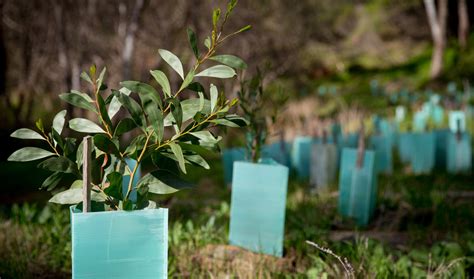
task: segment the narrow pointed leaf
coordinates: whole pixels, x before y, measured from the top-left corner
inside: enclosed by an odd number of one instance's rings
[[[108,114],[110,119],[112,119],[120,109],[122,105],[121,104],[117,97],[117,96],[114,95],[111,100],[110,104],[108,108]],[[131,92],[128,88],[123,87],[118,91],[127,96],[128,96],[132,93]]]
[[[50,158],[38,164],[38,167],[44,169],[55,172],[69,173],[76,174],[78,173],[78,169],[76,164],[67,158],[63,156],[58,156],[60,157],[56,157]]]
[[[52,156],[56,155],[55,154],[49,151],[40,148],[32,147],[25,147],[16,151],[12,154],[11,154],[7,160],[10,161],[16,161],[20,162],[31,161],[40,159]]]
[[[182,189],[194,187],[192,184],[181,179],[177,176],[170,172],[163,170],[159,170],[150,173],[144,176],[138,183],[137,188],[145,187],[149,187],[149,192],[156,194],[170,194],[178,191]]]
[[[230,78],[236,75],[235,70],[229,67],[230,66],[222,65],[216,65],[206,69],[199,73],[194,76],[199,77],[210,77],[226,79],[224,78]]]
[[[69,121],[69,127],[73,130],[84,133],[105,133],[105,132],[100,126],[93,122],[87,119],[81,118],[74,118]]]
[[[36,139],[45,140],[43,136],[37,132],[33,130],[26,128],[21,128],[17,130],[10,135],[12,137],[22,139]]]
[[[169,51],[164,49],[159,49],[159,53],[160,55],[165,61],[166,62],[177,72],[182,79],[184,79],[184,72],[182,64],[180,60],[176,55]]]
[[[177,144],[172,142],[168,145],[170,146],[171,150],[178,160],[179,166],[182,172],[185,173],[186,173],[185,161],[184,158],[181,147]]]
[[[59,95],[60,98],[68,103],[69,103],[77,107],[85,109],[90,111],[97,112],[97,111],[94,105],[90,102],[83,96],[79,94],[71,92],[72,93],[64,93]]]
[[[93,138],[94,142],[94,146],[100,150],[108,154],[112,154],[118,156],[120,156],[119,152],[118,147],[113,141],[109,139],[109,137],[104,134],[95,134]]]
[[[236,56],[232,55],[219,55],[211,57],[209,59],[216,61],[233,68],[236,69],[245,69],[247,68],[247,64],[240,58]]]
[[[189,84],[193,81],[194,75],[194,71],[190,71],[186,76],[186,77],[183,82],[179,90],[180,91],[181,91],[186,88],[187,88]]]
[[[119,137],[119,136],[132,130],[137,127],[136,123],[131,119],[129,118],[125,118],[121,120],[120,120],[119,124],[118,122],[116,129],[115,127],[114,137]]]
[[[53,120],[53,129],[60,135],[62,132],[64,126],[65,120],[65,116],[67,112],[66,110],[63,110],[56,114],[56,115]]]
[[[130,91],[138,93],[142,102],[142,104],[149,100],[153,101],[156,104],[161,108],[162,107],[162,103],[159,95],[157,91],[151,85],[144,83],[143,83],[136,81],[124,81],[120,83],[120,85],[130,90]]]
[[[216,86],[212,84],[210,86],[210,94],[211,108],[211,112],[214,112],[215,109],[217,104],[218,96],[218,91]]]
[[[197,38],[195,33],[192,29],[188,28],[187,27],[187,31],[188,39],[194,54],[196,58],[199,58],[199,50],[197,46]]]
[[[167,77],[162,71],[158,70],[153,70],[149,72],[151,73],[151,74],[161,87],[166,97],[171,97],[171,89],[169,81]]]

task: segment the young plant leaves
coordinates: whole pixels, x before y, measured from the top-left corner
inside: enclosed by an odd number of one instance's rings
[[[199,50],[197,46],[197,38],[195,33],[192,29],[188,28],[187,29],[188,39],[194,54],[197,59],[199,59]]]
[[[163,49],[159,49],[159,54],[162,58],[166,62],[177,72],[182,79],[184,79],[184,73],[182,64],[179,58],[171,52],[167,50]]]
[[[67,112],[66,110],[63,110],[56,114],[56,115],[53,120],[53,129],[60,135],[62,132],[64,126],[65,120],[65,116]]]
[[[151,73],[151,74],[161,87],[166,97],[171,97],[171,89],[169,81],[167,77],[162,71],[158,70],[153,70],[149,72]]]
[[[68,103],[77,107],[92,111],[97,113],[97,111],[93,104],[88,101],[85,97],[79,94],[72,92],[70,93],[64,93],[59,95],[60,98]]]
[[[216,61],[233,68],[236,69],[245,69],[247,68],[247,64],[240,58],[236,56],[232,55],[216,55],[218,56],[213,56],[208,59],[210,59]]]
[[[78,174],[78,172],[76,164],[67,158],[63,156],[58,156],[60,157],[56,157],[50,158],[38,164],[38,167],[44,169],[54,172],[69,173],[74,174]]]
[[[215,109],[217,104],[218,96],[218,91],[216,86],[212,84],[210,86],[210,96],[211,112],[214,112]]]
[[[125,133],[126,133],[132,130],[137,127],[136,123],[130,118],[125,118],[121,120],[120,121],[115,128],[114,137],[118,137]]]
[[[105,132],[100,126],[93,122],[87,119],[81,118],[74,118],[69,121],[69,127],[73,130],[83,133],[105,133]]]
[[[176,157],[178,160],[179,166],[182,172],[186,174],[186,171],[185,162],[181,147],[177,144],[173,142],[172,141],[169,145],[173,153]]]
[[[120,154],[117,146],[113,141],[109,139],[109,137],[104,134],[95,134],[93,138],[94,142],[94,146],[100,150],[108,154],[112,154],[120,158]]]
[[[142,103],[147,100],[151,100],[152,101],[161,108],[162,107],[162,103],[158,93],[152,86],[145,83],[138,82],[136,81],[124,81],[119,84],[133,92],[137,92],[140,96]]]
[[[20,128],[12,133],[10,136],[15,138],[24,139],[36,139],[45,140],[44,137],[35,131],[27,128]]]
[[[211,77],[224,79],[227,78],[231,78],[236,75],[235,71],[233,69],[228,66],[224,65],[216,65],[206,69],[195,75],[197,77]]]
[[[179,177],[168,171],[164,170],[157,170],[146,175],[138,182],[137,188],[145,187],[145,186],[149,188],[149,192],[156,194],[170,194],[178,191],[182,189],[190,188],[194,186],[190,183],[180,179]]]
[[[9,156],[8,161],[12,161],[23,162],[36,160],[52,156],[56,154],[49,151],[40,148],[34,147],[25,147],[16,151]]]

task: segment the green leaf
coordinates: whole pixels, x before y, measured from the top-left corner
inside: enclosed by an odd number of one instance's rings
[[[183,110],[180,101],[176,98],[168,98],[167,100],[171,105],[171,112],[175,121],[175,122],[179,129],[181,127],[183,120]]]
[[[213,56],[208,59],[210,59],[216,61],[233,68],[236,69],[245,69],[247,68],[247,64],[240,58],[236,56],[232,55],[216,55],[218,56]]]
[[[214,146],[220,141],[221,137],[216,138],[208,131],[200,131],[196,132],[190,132],[190,134],[199,139],[201,145],[206,146],[212,147]]]
[[[56,157],[50,158],[38,164],[38,167],[44,169],[55,172],[69,173],[74,174],[78,174],[78,170],[76,164],[67,158],[63,156],[58,156],[60,157]]]
[[[144,187],[148,187],[150,192],[156,194],[170,194],[178,191],[182,189],[190,188],[194,186],[190,183],[180,179],[180,178],[172,173],[165,170],[158,170],[145,175],[138,183],[137,188]]]
[[[166,62],[177,72],[182,79],[184,79],[184,73],[182,64],[180,60],[176,55],[169,51],[164,49],[159,49],[159,54],[162,58]]]
[[[184,158],[181,147],[177,144],[173,142],[172,141],[169,145],[171,149],[171,150],[178,160],[179,165],[182,172],[186,174],[186,170]]]
[[[204,114],[209,114],[210,112],[210,101],[204,98],[204,102],[202,110],[201,107],[201,99],[197,98],[192,98],[194,99],[187,99],[180,102],[182,109],[183,113],[182,122],[185,122],[191,119],[195,116],[197,112],[201,112]],[[172,114],[168,114],[165,119],[164,126],[168,126],[172,125],[172,122],[175,121],[173,116]]]
[[[99,92],[97,95],[97,101],[99,109],[99,112],[102,119],[103,125],[110,128],[111,129],[113,125],[112,124],[111,120],[108,115],[106,105],[104,100],[100,94]]]
[[[204,100],[205,102],[204,94],[202,92],[198,92],[199,98],[199,108],[198,110],[199,112],[203,110],[204,106]]]
[[[92,80],[86,72],[82,72],[80,75],[81,78],[86,81],[92,85],[94,84]]]
[[[118,172],[112,172],[107,175],[107,179],[109,182],[109,186],[104,189],[104,192],[108,195],[116,199],[120,200],[123,198],[122,189],[122,183],[123,177],[121,176],[123,175]]]
[[[69,127],[73,130],[84,133],[105,133],[105,132],[100,126],[93,122],[87,119],[81,118],[74,118],[69,121]]]
[[[62,174],[61,172],[55,172],[47,178],[46,179],[42,184],[40,188],[41,189],[47,188],[45,189],[49,191],[50,191],[57,187],[57,186],[61,180],[63,175]]]
[[[81,202],[82,202],[83,198],[82,192],[82,188],[71,188],[67,190],[66,190],[55,195],[48,201],[50,202],[60,204],[77,204]],[[105,201],[105,198],[100,194],[95,192],[91,192],[91,200],[101,202]]]
[[[188,87],[188,86],[192,81],[194,77],[194,71],[191,70],[186,76],[186,77],[183,82],[179,90],[180,91],[181,91],[187,87]]]
[[[151,73],[151,74],[161,87],[166,97],[171,97],[171,89],[169,81],[167,77],[162,71],[158,70],[153,70],[149,72]]]
[[[210,86],[210,90],[211,112],[214,112],[215,109],[217,104],[218,96],[218,91],[216,86],[212,84]]]
[[[56,114],[56,115],[53,120],[53,129],[60,135],[62,132],[64,126],[65,120],[65,116],[67,112],[66,110],[63,110]]]
[[[77,107],[92,111],[97,113],[97,111],[93,104],[91,103],[87,100],[81,95],[76,93],[70,92],[72,93],[64,93],[59,95],[60,98],[68,103]]]
[[[209,50],[211,47],[211,40],[209,36],[204,40],[204,44]]]
[[[198,82],[194,82],[190,83],[187,87],[187,89],[191,90],[195,92],[201,92],[205,93],[205,90],[203,86]]]
[[[117,157],[121,156],[117,146],[113,141],[109,139],[109,137],[104,134],[95,134],[93,138],[94,142],[94,146],[96,147],[107,154],[112,154],[117,156]]]
[[[220,17],[221,11],[219,8],[217,8],[213,10],[213,14],[212,17],[214,29],[218,28],[217,27],[217,24]]]
[[[38,129],[43,132],[44,132],[44,128],[43,123],[41,118],[37,120],[35,124]]]
[[[231,127],[237,128],[240,127],[240,126],[231,121],[228,120],[223,118],[221,119],[215,119],[210,121],[210,122],[220,125]]]
[[[252,27],[251,25],[246,25],[248,26],[245,26],[240,29],[233,34],[236,34],[250,30]]]
[[[141,107],[140,106],[135,100],[128,96],[124,94],[115,92],[115,94],[118,94],[118,98],[122,105],[126,108],[137,125],[143,128],[144,128],[146,122],[144,118],[144,114]]]
[[[129,118],[125,118],[121,120],[120,120],[119,124],[118,122],[116,129],[115,127],[114,137],[119,137],[119,136],[132,130],[137,127],[136,123],[131,119]]]
[[[206,160],[201,156],[197,154],[192,154],[194,155],[186,155],[184,156],[186,161],[188,161],[194,164],[202,167],[205,169],[210,169],[210,167]]]
[[[187,31],[188,39],[194,54],[197,59],[199,59],[199,50],[197,46],[197,38],[195,33],[192,29],[188,28],[187,27]]]
[[[25,128],[21,128],[17,130],[10,135],[12,137],[22,139],[36,139],[45,140],[43,136],[35,131],[30,129]]]
[[[120,83],[120,85],[130,90],[139,94],[142,101],[142,104],[147,102],[145,101],[150,100],[152,101],[161,108],[162,107],[162,103],[159,95],[157,91],[151,85],[144,83],[143,83],[136,81],[124,81]]]
[[[153,128],[155,135],[160,143],[162,139],[164,134],[164,119],[162,111],[155,105],[152,103],[148,103],[145,107],[145,111],[147,114],[149,122]]]
[[[108,109],[108,114],[110,119],[112,119],[120,109],[122,105],[121,104],[117,97],[116,97],[114,93],[113,96]],[[131,92],[128,88],[122,87],[119,91],[119,92],[128,96],[132,93]]]
[[[53,156],[56,154],[51,152],[40,148],[32,147],[25,147],[16,151],[12,154],[11,154],[7,160],[10,161],[14,161],[23,162],[36,160],[48,157]]]
[[[222,65],[216,65],[206,69],[199,73],[194,76],[199,77],[210,77],[226,79],[224,78],[230,78],[236,75],[235,70],[229,67],[230,66]]]
[[[97,80],[97,90],[100,90],[101,86],[102,88],[104,78],[106,71],[106,67],[104,67],[99,75],[99,78]]]
[[[128,154],[130,157],[135,159],[137,157],[136,154],[140,147],[144,147],[143,146],[146,140],[146,137],[142,134],[133,139],[132,141],[127,147],[125,151],[125,154]]]

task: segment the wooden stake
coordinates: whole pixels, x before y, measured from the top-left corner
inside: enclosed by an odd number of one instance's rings
[[[365,144],[364,135],[364,124],[362,119],[359,135],[358,142],[358,148],[356,166],[358,168],[362,168],[364,163]]]
[[[86,136],[83,140],[83,213],[91,212],[91,152],[92,140],[91,136]]]
[[[458,118],[456,121],[457,127],[457,128],[456,134],[457,138],[458,143],[461,139],[461,134],[462,136],[461,129],[461,119]]]

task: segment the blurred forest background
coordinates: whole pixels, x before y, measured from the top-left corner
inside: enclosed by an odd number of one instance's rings
[[[421,0],[390,1],[386,0],[359,1],[341,0],[301,0],[295,1],[265,0],[259,1],[241,0],[238,9],[227,28],[234,29],[250,23],[253,29],[226,45],[226,52],[240,56],[250,65],[247,71],[254,72],[257,65],[268,65],[265,82],[270,90],[278,88],[291,100],[285,113],[292,113],[292,106],[300,113],[318,111],[317,103],[308,102],[306,98],[314,96],[319,85],[326,84],[352,95],[351,100],[362,98],[369,89],[370,80],[377,79],[393,91],[405,87],[414,90],[427,87],[444,88],[448,81],[460,82],[474,74],[474,50],[464,43],[458,44],[460,31],[458,5],[467,1],[438,1],[438,9],[446,4],[446,39],[442,72],[433,80],[430,75],[431,56],[433,43],[425,5]],[[8,136],[17,127],[30,127],[39,116],[48,121],[59,106],[65,106],[57,96],[72,89],[85,88],[79,77],[80,72],[93,64],[108,67],[108,88],[118,88],[118,81],[130,79],[150,81],[149,70],[162,67],[156,49],[163,48],[187,55],[189,64],[193,58],[186,41],[185,25],[195,30],[200,41],[204,39],[211,23],[209,12],[216,5],[225,5],[224,1],[207,0],[203,1],[176,0],[172,1],[139,0],[103,1],[95,0],[77,1],[1,0],[0,57],[0,116],[0,139],[4,147],[0,152],[0,160],[4,160],[16,146]],[[229,96],[236,95],[238,80],[231,86],[227,86],[226,92]],[[474,5],[467,4],[466,15],[474,14]],[[371,101],[356,103],[369,108],[375,106]],[[301,99],[311,107],[301,108]],[[357,104],[348,102],[349,108]]]

